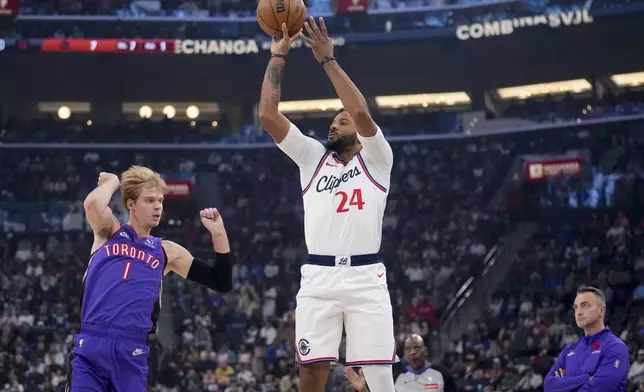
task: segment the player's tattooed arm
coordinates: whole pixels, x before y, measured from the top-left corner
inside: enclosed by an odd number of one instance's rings
[[[267,70],[268,76],[271,86],[271,95],[270,104],[274,110],[277,110],[281,95],[281,84],[284,73],[284,69],[285,63],[280,60],[269,63]]]
[[[272,137],[277,144],[281,143],[289,132],[290,122],[285,116],[280,113],[278,108],[281,95],[281,85],[287,56],[292,42],[298,36],[289,37],[287,28],[285,22],[282,25],[282,36],[279,38],[274,38],[271,47],[271,58],[267,67],[263,81],[259,107],[259,117],[260,121],[266,130]]]
[[[286,63],[284,58],[278,57],[272,57],[268,65],[263,82],[259,107],[259,118],[261,123],[269,134],[270,134],[276,143],[280,143],[286,136],[289,130],[290,122],[278,109],[281,95],[281,85]]]

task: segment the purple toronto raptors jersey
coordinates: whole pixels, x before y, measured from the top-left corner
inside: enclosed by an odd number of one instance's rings
[[[156,325],[161,303],[162,279],[166,261],[161,238],[153,237],[138,237],[133,229],[127,225],[123,225],[92,255],[83,279],[83,295],[81,303],[81,321],[83,325],[107,328],[113,328],[140,333],[156,333]]]

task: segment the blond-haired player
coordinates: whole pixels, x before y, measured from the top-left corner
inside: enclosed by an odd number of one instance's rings
[[[97,187],[86,198],[84,204],[86,215],[95,235],[89,262],[83,280],[83,292],[81,302],[81,329],[74,338],[67,391],[100,391],[131,392],[147,391],[147,381],[149,348],[147,344],[148,336],[156,331],[156,325],[161,303],[162,277],[170,271],[217,291],[229,291],[232,287],[232,269],[229,243],[222,219],[217,210],[210,208],[200,211],[201,222],[211,235],[216,256],[214,266],[195,258],[181,245],[150,235],[151,229],[159,224],[162,214],[166,184],[159,174],[146,167],[133,166],[119,177],[110,173],[100,173]],[[122,225],[114,216],[108,204],[113,194],[120,188],[122,201],[129,213],[128,223]]]
[[[329,77],[344,107],[331,123],[327,147],[313,139],[305,136],[278,109],[282,78],[291,40],[284,24],[282,40],[275,39],[271,48],[272,54],[263,83],[260,104],[260,120],[279,147],[299,166],[305,217],[305,237],[309,254],[308,262],[302,268],[301,288],[297,296],[296,319],[296,347],[300,369],[300,392],[323,392],[326,383],[330,362],[338,360],[338,350],[344,325],[346,332],[347,366],[361,366],[372,392],[394,392],[391,366],[395,357],[392,311],[386,280],[386,268],[378,259],[383,219],[393,162],[393,152],[383,134],[370,115],[365,99],[333,57],[333,47],[321,17],[318,25],[313,18],[305,26],[309,36],[301,36],[312,48],[315,57]]]

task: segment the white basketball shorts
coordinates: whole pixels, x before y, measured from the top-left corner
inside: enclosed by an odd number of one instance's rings
[[[359,366],[377,364],[393,364],[395,357],[395,347],[392,308],[386,280],[386,267],[381,263],[360,266],[350,266],[350,258],[344,257],[341,262],[339,256],[335,266],[325,266],[306,264],[301,267],[301,287],[297,295],[295,338],[297,359],[300,364],[338,361],[340,343],[344,326],[346,333],[346,365],[351,366]]]

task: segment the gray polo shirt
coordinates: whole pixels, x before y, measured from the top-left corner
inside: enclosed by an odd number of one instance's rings
[[[440,372],[432,368],[432,363],[427,368],[420,372],[415,372],[408,368],[406,373],[399,375],[395,383],[395,391],[398,392],[445,392],[445,386],[443,376]]]

